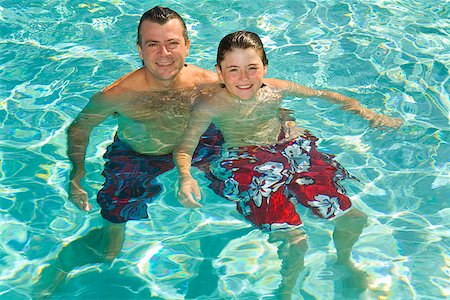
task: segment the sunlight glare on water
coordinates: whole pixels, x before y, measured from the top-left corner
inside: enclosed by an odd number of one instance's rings
[[[313,88],[334,90],[357,99],[364,105],[384,114],[400,117],[405,124],[397,130],[374,129],[358,116],[339,110],[336,105],[316,99],[285,99],[284,107],[294,110],[298,124],[320,138],[319,150],[332,154],[358,181],[344,183],[352,201],[369,216],[369,222],[352,253],[356,264],[370,275],[369,289],[361,296],[366,299],[445,299],[450,297],[449,265],[450,123],[449,78],[450,56],[450,3],[446,1],[379,0],[375,1],[285,1],[252,1],[165,1],[160,3],[179,12],[186,20],[192,44],[188,62],[213,71],[217,44],[224,34],[242,29],[257,32],[265,43],[269,61],[268,76],[291,80]],[[33,284],[41,270],[65,246],[103,223],[94,197],[102,184],[103,153],[112,140],[117,125],[112,117],[94,130],[88,150],[85,182],[94,210],[90,213],[83,213],[67,201],[67,185],[70,166],[66,153],[66,129],[94,93],[141,65],[135,44],[137,24],[142,13],[157,4],[132,0],[102,1],[19,1],[5,0],[0,2],[0,287],[1,299],[30,299]],[[173,188],[176,184],[177,171],[171,170],[158,178],[165,188],[158,200],[149,206],[150,221],[128,222],[125,244],[119,257],[110,264],[88,264],[73,271],[55,294],[55,299],[152,299],[183,299],[186,295],[190,280],[198,274],[214,274],[202,288],[212,288],[212,298],[193,297],[200,299],[258,299],[273,294],[279,284],[281,263],[267,235],[251,228],[235,211],[234,204],[225,201],[206,188],[208,180],[198,173],[200,184],[204,186],[204,207],[200,210],[188,210],[178,205]],[[336,253],[331,239],[332,223],[317,219],[305,212],[303,216],[309,245],[303,270],[294,292],[297,299],[347,299],[331,269]],[[199,240],[208,240],[218,257],[204,257]],[[231,232],[243,228],[249,231],[236,237]]]

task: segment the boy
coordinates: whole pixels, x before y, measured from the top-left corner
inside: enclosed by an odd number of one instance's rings
[[[364,274],[355,268],[350,258],[351,250],[361,233],[367,218],[364,213],[354,208],[338,182],[347,176],[346,171],[330,156],[317,151],[314,137],[308,134],[289,140],[280,140],[281,126],[276,122],[283,97],[288,94],[297,97],[317,97],[341,103],[344,109],[356,112],[376,126],[399,127],[402,121],[381,115],[361,106],[356,100],[331,91],[319,91],[287,81],[265,78],[268,63],[262,42],[255,33],[240,31],[225,36],[219,44],[216,68],[221,84],[204,89],[199,95],[186,134],[174,154],[175,162],[179,171],[180,187],[178,197],[181,204],[192,208],[199,207],[200,189],[190,173],[191,159],[199,137],[212,121],[222,133],[226,142],[222,147],[222,152],[210,163],[212,186],[219,195],[236,202],[238,211],[255,226],[270,233],[272,240],[283,242],[279,248],[279,255],[282,260],[282,281],[279,288],[280,298],[289,299],[299,273],[303,267],[304,254],[307,248],[306,237],[300,227],[302,223],[297,209],[301,205],[309,208],[319,217],[336,220],[333,236],[337,252],[338,264],[345,266],[347,272],[352,273],[356,281],[365,282]]]

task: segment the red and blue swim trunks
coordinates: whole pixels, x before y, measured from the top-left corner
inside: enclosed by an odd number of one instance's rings
[[[265,231],[270,231],[295,228],[302,225],[299,213],[302,207],[306,207],[319,217],[327,219],[332,219],[341,215],[352,207],[351,201],[346,195],[345,190],[339,184],[339,180],[351,177],[330,155],[319,152],[316,148],[316,138],[308,133],[305,134],[285,143],[268,146],[254,146],[223,149],[210,164],[211,173],[206,175],[212,182],[210,186],[217,194],[225,198],[236,202],[238,211],[255,226]]]
[[[126,143],[120,140],[116,135],[112,144],[108,146],[107,150],[104,156],[106,161],[102,175],[106,178],[102,189],[98,192],[97,201],[101,208],[101,213],[104,218],[114,223],[121,223],[131,220],[139,220],[148,218],[147,208],[147,204],[153,202],[158,195],[162,190],[162,185],[158,182],[156,177],[169,170],[174,168],[172,154],[158,155],[146,155],[136,152]],[[202,137],[193,157],[193,165],[207,172],[209,169],[209,160],[220,151],[220,147],[223,142],[223,138],[220,132],[212,124]]]

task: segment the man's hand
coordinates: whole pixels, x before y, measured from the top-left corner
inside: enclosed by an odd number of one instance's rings
[[[88,195],[87,193],[82,187],[79,180],[70,180],[69,185],[69,200],[73,203],[80,209],[87,212],[91,210],[91,205],[88,200]]]
[[[200,189],[196,180],[191,177],[181,177],[180,180],[180,186],[179,191],[177,196],[179,201],[184,207],[189,208],[198,208],[203,206],[197,202],[201,199]]]

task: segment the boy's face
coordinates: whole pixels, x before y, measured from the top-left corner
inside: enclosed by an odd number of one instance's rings
[[[183,34],[183,27],[180,21],[175,18],[162,25],[148,21],[143,21],[140,32],[141,36],[141,43],[138,47],[140,57],[153,80],[164,82],[173,81],[185,64],[185,59],[189,53],[190,44],[189,40],[185,41]]]
[[[253,98],[263,83],[263,79],[267,72],[267,66],[264,66],[261,57],[260,53],[253,49],[243,49],[233,48],[232,51],[226,53],[223,60],[220,64],[220,69],[217,65],[216,68],[220,81],[224,83],[228,91],[233,95],[241,99],[246,100]]]

